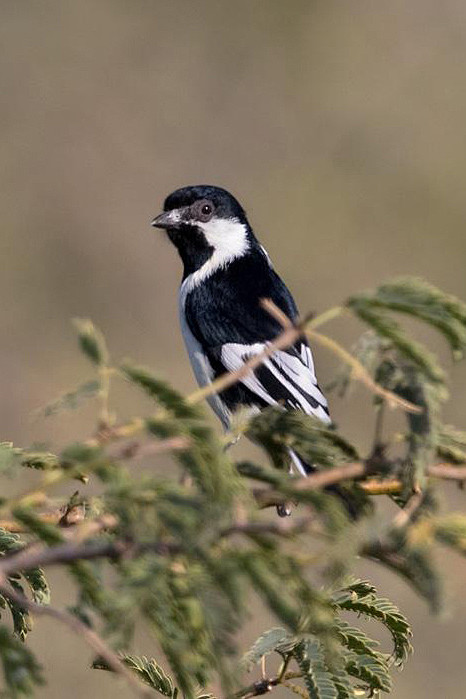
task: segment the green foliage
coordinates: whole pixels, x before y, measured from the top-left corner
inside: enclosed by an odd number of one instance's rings
[[[466,555],[466,514],[453,512],[447,514],[435,516],[427,517],[420,520],[412,527],[409,533],[410,544],[413,548],[424,549],[428,549],[435,541],[451,548],[462,555]]]
[[[346,668],[348,673],[359,680],[363,686],[369,687],[372,695],[380,690],[388,693],[391,692],[392,686],[391,678],[387,667],[377,658],[371,655],[361,655],[351,654],[348,659]]]
[[[362,334],[352,348],[352,354],[367,371],[370,375],[374,375],[376,370],[379,365],[382,354],[390,345],[388,341],[378,335],[372,330],[368,330]],[[333,380],[329,382],[326,388],[328,391],[337,390],[339,397],[344,397],[351,385],[352,369],[349,365],[344,365],[337,373]]]
[[[33,696],[35,688],[44,684],[43,672],[31,652],[22,644],[14,638],[5,626],[0,625],[0,654],[3,670],[5,685],[5,689],[2,693],[2,697],[14,699],[26,696]]]
[[[433,525],[435,538],[440,542],[454,549],[463,555],[466,555],[466,515],[457,513],[452,513],[434,519]]]
[[[304,682],[308,692],[310,699],[337,699],[338,691],[331,674],[326,665],[325,652],[320,642],[316,639],[306,638],[295,646],[293,650],[293,655],[303,675]]]
[[[153,658],[149,659],[144,656],[137,656],[126,654],[120,656],[123,663],[146,685],[160,694],[171,699],[176,699],[180,691],[175,687],[172,679]],[[96,669],[110,670],[107,664],[100,658],[93,662],[92,668]]]
[[[167,382],[157,379],[148,369],[131,365],[127,363],[121,368],[125,375],[131,382],[139,386],[165,409],[146,421],[148,431],[159,438],[178,437],[186,438],[188,446],[184,449],[177,450],[174,455],[180,464],[196,481],[205,493],[209,493],[216,504],[230,504],[232,495],[239,489],[239,482],[236,478],[236,472],[231,462],[226,456],[222,444],[214,432],[206,423],[204,411],[197,406],[188,404],[184,397],[172,388]]]
[[[121,368],[121,370],[128,380],[139,386],[152,398],[156,400],[163,406],[172,413],[174,417],[183,420],[198,420],[200,416],[199,408],[189,405],[181,394],[171,387],[168,382],[161,380],[156,377],[146,368],[126,363]]]
[[[77,331],[80,347],[84,354],[96,365],[100,367],[108,365],[109,356],[105,340],[100,330],[93,325],[92,320],[76,318],[74,324]]]
[[[12,442],[4,442],[0,444],[0,473],[8,475],[14,475],[17,469],[21,466],[39,470],[50,470],[58,468],[59,461],[56,455],[52,453],[21,449],[13,446]]]
[[[96,380],[90,380],[82,384],[72,391],[66,393],[48,404],[35,413],[39,416],[50,417],[62,412],[72,410],[79,408],[84,401],[97,395],[101,389],[100,381]]]
[[[39,604],[48,604],[50,600],[50,590],[43,571],[39,568],[32,568],[23,572],[21,576],[18,573],[8,577],[8,583],[18,592],[22,595],[25,595],[24,586],[28,587],[31,592],[33,600]],[[31,628],[31,620],[27,611],[15,602],[0,594],[0,608],[4,610],[7,606],[12,618],[14,634],[23,642]],[[19,551],[23,548],[24,544],[18,535],[9,532],[0,527],[0,562],[2,556],[11,555]]]
[[[374,438],[367,452],[335,427],[278,406],[267,408],[247,423],[244,431],[264,450],[264,462],[235,461],[235,453],[210,422],[196,395],[186,397],[150,370],[127,362],[117,369],[111,367],[104,337],[90,321],[76,321],[80,345],[98,375],[45,408],[46,415],[79,406],[87,397],[98,396],[100,412],[95,429],[88,439],[69,440],[58,455],[34,449],[21,449],[8,442],[0,443],[0,474],[21,481],[24,467],[39,470],[33,490],[1,501],[3,527],[0,531],[0,582],[7,580],[17,593],[45,606],[49,603],[49,586],[38,561],[60,563],[70,577],[71,612],[107,643],[136,678],[156,694],[187,699],[214,699],[209,691],[212,681],[221,684],[223,696],[240,698],[260,695],[279,685],[300,696],[321,699],[345,699],[391,691],[393,666],[402,667],[411,651],[411,631],[406,617],[367,581],[344,582],[351,578],[357,557],[363,556],[398,574],[437,610],[442,602],[442,578],[434,562],[439,545],[466,554],[466,517],[461,513],[441,512],[429,469],[439,460],[458,465],[466,463],[466,433],[442,423],[442,407],[448,396],[445,375],[436,358],[403,327],[396,314],[416,319],[439,331],[459,359],[466,347],[466,305],[418,279],[399,279],[350,298],[345,305],[368,326],[352,352],[379,387],[419,407],[415,413],[406,404],[403,434],[387,435],[384,420],[387,393],[378,392],[372,403],[378,417]],[[0,649],[9,696],[27,695],[43,679],[39,666],[22,643],[30,627],[30,616],[16,599],[12,601],[3,587],[0,608],[10,612],[9,627],[0,627]],[[109,418],[109,382],[122,377],[154,400],[153,413],[122,423]],[[367,470],[356,480],[344,480],[328,489],[289,473],[290,448],[320,472],[363,462]],[[257,600],[269,611],[276,624],[260,636],[240,662],[238,635]],[[63,501],[62,514],[80,507],[85,521],[64,530],[66,517],[50,517],[49,488],[72,486],[74,477],[83,480],[82,491]],[[166,670],[153,658],[133,655],[134,631],[143,623]],[[379,517],[372,493],[374,484],[406,509],[393,519]],[[389,631],[393,647],[386,652],[368,630],[358,627],[357,617],[372,620]],[[297,504],[291,518],[281,521],[256,506],[278,502]],[[275,676],[258,679],[256,666],[272,655],[281,662]],[[346,367],[332,384],[343,398],[351,384],[354,371]],[[14,554],[30,545],[35,565],[15,567]],[[146,469],[132,469],[132,457],[143,455]],[[244,685],[244,671],[255,673],[251,685]],[[101,657],[94,667],[109,669]],[[7,531],[10,523],[22,536]],[[2,565],[9,565],[3,580]]]
[[[302,679],[309,697],[316,699],[341,699],[355,696],[354,677],[360,690],[370,695],[380,691],[391,692],[390,668],[392,664],[402,666],[411,650],[411,630],[405,617],[390,601],[378,597],[375,588],[366,581],[356,580],[333,594],[332,600],[333,606],[332,635],[325,640],[321,635],[308,633],[292,635],[283,628],[274,628],[260,636],[243,658],[243,663],[249,670],[272,652],[278,653],[285,661],[288,668],[290,659],[296,662],[298,673],[292,673],[293,677]],[[381,652],[379,642],[371,638],[362,630],[341,619],[340,610],[351,611],[380,622],[390,631],[393,641],[393,651],[389,654]],[[300,694],[299,685],[294,684],[294,692]]]
[[[390,330],[393,326],[389,323],[385,332],[383,320],[381,326],[377,325],[377,318],[387,318],[382,314],[387,311],[393,311],[411,316],[437,329],[447,339],[456,359],[462,358],[466,347],[466,304],[453,296],[445,293],[424,280],[411,277],[400,277],[380,286],[373,292],[365,292],[352,296],[348,301],[348,305],[364,320],[370,323],[379,334],[397,344],[399,340],[398,332]],[[416,363],[419,359],[421,367],[424,363],[416,351],[412,354],[403,337],[398,348]],[[438,372],[434,371],[431,378]],[[425,355],[425,349],[420,352]]]
[[[370,326],[379,336],[386,339],[397,350],[401,357],[410,363],[428,379],[434,383],[443,383],[445,379],[444,373],[433,354],[426,351],[422,345],[411,338],[387,312],[378,308],[376,304],[372,304],[370,299],[354,298],[349,303],[350,307],[360,319]]]
[[[449,425],[443,425],[438,429],[437,438],[436,449],[439,459],[455,464],[466,464],[466,432],[457,429]]]
[[[378,597],[374,588],[366,581],[357,580],[341,591],[336,593],[333,598],[335,605],[340,609],[354,612],[379,621],[385,626],[392,636],[393,644],[393,657],[396,665],[402,666],[412,649],[410,639],[412,634],[407,619],[389,599]],[[355,651],[361,640],[361,638],[351,650]],[[344,635],[351,636],[351,632],[347,629]],[[374,653],[367,653],[373,656]],[[367,647],[363,650],[367,652]]]
[[[286,648],[289,644],[289,640],[293,637],[282,627],[275,627],[268,630],[257,639],[248,651],[243,657],[241,663],[248,672],[264,657],[275,651],[278,652],[284,647]]]
[[[317,419],[297,411],[285,411],[272,407],[264,410],[250,422],[248,434],[267,451],[272,461],[277,468],[287,469],[289,461],[289,448],[293,449],[309,463],[317,463],[322,467],[330,468],[336,464],[359,459],[357,449],[341,435]]]
[[[161,694],[172,699],[176,699],[178,692],[174,686],[172,680],[156,662],[154,659],[148,660],[145,656],[139,657],[135,656],[125,655],[123,658],[124,663],[131,669],[135,671],[138,676],[143,680],[143,682]]]

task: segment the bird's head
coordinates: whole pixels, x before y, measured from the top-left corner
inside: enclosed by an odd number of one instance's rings
[[[243,209],[237,200],[227,191],[222,188],[206,185],[184,187],[175,191],[167,197],[164,203],[164,211],[152,221],[152,226],[166,230],[171,241],[176,246],[185,266],[185,276],[199,269],[209,260],[211,267],[224,267],[231,261],[246,254],[256,242]]]

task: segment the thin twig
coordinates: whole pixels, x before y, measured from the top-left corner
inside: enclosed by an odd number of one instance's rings
[[[393,520],[393,527],[396,529],[400,529],[408,525],[416,512],[422,503],[424,497],[423,492],[419,490],[419,491],[414,493],[409,499],[404,508],[397,513]]]
[[[424,409],[400,397],[389,390],[385,389],[374,381],[368,372],[360,362],[354,356],[335,341],[332,338],[310,329],[305,329],[306,336],[324,346],[338,356],[344,362],[350,366],[354,378],[358,380],[362,383],[373,393],[383,398],[391,408],[399,407],[410,413],[421,413]]]
[[[43,567],[56,564],[64,564],[73,562],[77,560],[91,560],[97,558],[113,558],[124,555],[130,545],[117,541],[103,541],[95,543],[82,543],[66,542],[49,547],[37,545],[32,546],[13,554],[3,556],[0,560],[0,575],[9,575],[15,572],[28,570],[38,567]]]
[[[134,558],[147,552],[153,552],[163,556],[180,553],[182,549],[181,545],[168,541],[161,541],[137,543],[129,540],[115,539],[111,541],[105,540],[93,542],[88,542],[68,540],[53,546],[45,546],[38,543],[5,555],[0,558],[0,575],[7,576],[16,572],[58,564],[67,564],[79,560],[90,560],[98,558],[118,559],[123,558]]]
[[[237,691],[233,696],[236,699],[249,699],[252,697],[264,695],[271,691],[276,687],[280,685],[285,684],[285,680],[292,679],[297,679],[302,677],[302,672],[286,672],[284,673],[280,672],[278,676],[271,678],[265,678],[255,682]]]
[[[263,352],[254,355],[237,370],[235,371],[223,374],[211,383],[204,387],[195,391],[186,397],[187,404],[195,404],[212,395],[220,392],[232,385],[238,382],[261,364],[278,350],[287,348],[293,344],[302,334],[302,329],[292,326],[286,329],[274,340],[267,344]]]
[[[166,452],[186,449],[190,443],[187,437],[176,436],[158,441],[143,443],[136,441],[132,441],[122,446],[117,450],[108,452],[108,456],[113,459],[126,461],[128,460],[144,458],[161,454]]]
[[[285,518],[269,522],[247,522],[232,525],[224,529],[219,533],[219,537],[224,538],[236,534],[254,535],[257,534],[268,533],[285,537],[291,537],[309,530],[310,525],[314,524],[316,518],[312,517],[304,517],[296,520],[285,519]]]
[[[466,480],[466,466],[453,466],[449,464],[438,464],[436,465],[432,465],[427,468],[427,474],[432,477],[440,479],[449,480],[453,480],[462,481]]]
[[[366,465],[362,462],[348,464],[317,472],[303,478],[291,481],[290,486],[294,490],[308,490],[321,489],[345,480],[359,479],[366,474]],[[373,478],[365,481],[358,480],[359,487],[370,495],[399,494],[403,489],[403,483],[398,479],[392,479],[380,480]],[[426,470],[426,475],[439,479],[461,481],[466,480],[466,467],[457,467],[442,463],[428,466]],[[272,488],[254,489],[253,494],[259,507],[266,507],[277,504],[283,500],[283,493]]]
[[[348,314],[348,309],[343,306],[334,306],[307,321],[307,327],[310,329],[314,329],[344,314]]]
[[[382,387],[374,381],[369,373],[360,361],[333,339],[320,333],[316,332],[314,328],[318,327],[323,322],[322,317],[327,320],[325,313],[315,318],[309,318],[292,324],[290,320],[276,305],[271,299],[261,299],[261,306],[280,323],[284,329],[284,333],[294,328],[299,332],[298,337],[304,334],[318,342],[330,350],[351,367],[355,378],[361,381],[372,392],[384,398],[391,407],[400,407],[411,413],[422,413],[422,408],[400,397],[396,394]],[[331,318],[340,313],[340,306],[335,309],[331,309]]]
[[[0,578],[0,593],[14,603],[34,615],[51,617],[66,625],[85,641],[98,656],[102,657],[109,667],[124,678],[136,694],[147,699],[152,696],[151,692],[144,687],[137,678],[124,664],[99,635],[76,616],[66,611],[56,609],[47,605],[40,605],[30,600],[12,588],[3,574]]]
[[[362,462],[358,463],[352,463],[318,472],[312,474],[306,477],[290,481],[290,485],[293,490],[311,490],[322,489],[329,486],[344,480],[358,478],[364,475],[366,471],[366,465]],[[283,501],[283,493],[277,490],[271,489],[255,489],[253,492],[254,497],[260,507],[266,507]]]
[[[396,479],[388,480],[380,480],[373,479],[359,483],[359,485],[364,491],[370,495],[374,495],[397,494],[401,492],[403,488],[403,485],[401,481]]]

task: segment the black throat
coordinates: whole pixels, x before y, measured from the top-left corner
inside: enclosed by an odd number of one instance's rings
[[[183,273],[183,280],[192,273],[201,268],[203,264],[209,260],[215,250],[207,241],[203,233],[197,229],[192,227],[186,227],[186,229],[171,229],[167,230],[167,234],[171,241],[177,249],[183,263],[184,268]]]

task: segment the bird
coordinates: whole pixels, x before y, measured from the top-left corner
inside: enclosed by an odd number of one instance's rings
[[[254,233],[243,207],[231,193],[221,187],[209,185],[182,186],[164,200],[163,211],[152,220],[152,226],[164,230],[177,250],[183,265],[183,273],[179,294],[179,314],[182,333],[196,380],[201,387],[208,385],[222,374],[240,369],[249,359],[263,352],[283,330],[283,325],[261,305],[262,298],[270,299],[293,324],[299,317],[297,306],[291,293],[275,269],[267,252]],[[278,406],[286,410],[299,410],[327,424],[331,422],[327,400],[317,382],[312,351],[306,337],[302,336],[288,348],[276,350],[252,371],[242,376],[238,382],[209,397],[208,401],[226,429],[230,428],[233,415],[242,408],[252,414],[270,406]],[[307,463],[290,448],[290,466],[304,477],[316,469]],[[279,516],[290,515],[290,509],[287,504],[276,506]]]

